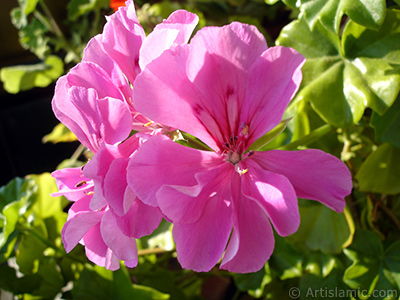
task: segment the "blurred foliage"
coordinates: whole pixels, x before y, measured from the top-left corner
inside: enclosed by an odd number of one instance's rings
[[[316,202],[300,199],[301,224],[297,233],[285,238],[277,235],[274,253],[263,269],[252,274],[234,274],[214,268],[210,273],[197,273],[181,269],[176,259],[170,225],[165,221],[153,234],[138,241],[139,263],[135,269],[126,269],[122,264],[120,270],[112,272],[93,265],[87,260],[81,245],[66,255],[60,237],[69,203],[62,197],[49,197],[57,188],[49,174],[34,175],[15,179],[0,189],[0,288],[22,299],[277,299],[397,299],[400,295],[400,101],[400,20],[399,1],[323,0],[187,0],[152,2],[136,1],[138,18],[147,32],[174,10],[183,8],[198,14],[200,18],[199,28],[208,25],[223,25],[235,20],[256,25],[265,36],[270,46],[275,44],[293,47],[306,57],[301,88],[286,112],[285,121],[253,145],[253,149],[267,150],[274,148],[286,150],[318,148],[337,156],[346,162],[353,176],[354,188],[343,214],[337,214]],[[47,86],[80,60],[87,41],[101,30],[105,20],[103,15],[112,13],[107,0],[70,0],[64,8],[67,18],[56,20],[44,0],[19,0],[20,6],[11,12],[11,20],[19,30],[21,45],[35,54],[42,61],[34,65],[2,68],[1,78],[9,92],[15,93],[37,86]],[[54,143],[76,140],[62,124],[43,140]],[[82,165],[75,156],[63,162],[62,166]],[[290,294],[294,287],[299,294]]]

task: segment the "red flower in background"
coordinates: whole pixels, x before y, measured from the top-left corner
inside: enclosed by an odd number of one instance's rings
[[[125,1],[127,0],[110,0],[110,7],[115,11],[117,11],[118,8],[122,6],[125,6]]]

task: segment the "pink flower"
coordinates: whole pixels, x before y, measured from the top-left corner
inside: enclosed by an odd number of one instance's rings
[[[90,109],[77,102],[76,98],[86,90],[86,94],[96,101],[106,99],[110,102],[123,102],[128,107],[131,115],[130,126],[123,125],[119,127],[120,136],[131,130],[149,132],[160,129],[162,125],[152,123],[150,119],[138,113],[132,104],[132,91],[131,86],[134,82],[136,77],[151,60],[157,57],[166,49],[176,44],[187,43],[198,21],[198,16],[183,10],[179,10],[171,14],[168,19],[157,25],[152,33],[146,37],[143,29],[138,22],[135,11],[133,1],[127,1],[126,5],[109,17],[102,33],[91,39],[85,49],[83,60],[78,65],[71,69],[69,73],[58,80],[54,97],[52,103],[54,112],[57,118],[76,134],[83,144],[93,151],[90,146],[98,146],[86,141],[81,135],[81,131],[89,125],[85,123],[85,119],[90,113]],[[126,113],[113,112],[106,116],[117,121],[120,115],[124,117]],[[95,119],[91,126],[101,125],[101,120]]]
[[[137,20],[133,2],[128,0],[125,7],[121,7],[116,13],[109,17],[102,33],[91,39],[84,52],[84,59],[66,75],[58,80],[52,104],[56,117],[69,128],[94,155],[84,168],[68,169],[53,172],[59,188],[57,195],[64,195],[74,203],[69,211],[68,220],[63,229],[62,237],[67,253],[79,242],[84,245],[88,258],[96,264],[115,271],[119,266],[119,260],[124,260],[127,266],[132,267],[137,264],[137,251],[135,239],[151,233],[159,224],[162,218],[159,208],[144,204],[127,185],[126,170],[130,157],[147,137],[142,134],[129,137],[133,130],[155,135],[169,130],[138,113],[132,105],[132,85],[143,67],[168,48],[174,45],[187,42],[198,21],[198,16],[182,10],[174,13],[155,28],[147,38]]]
[[[68,212],[68,220],[62,229],[62,238],[66,251],[69,252],[76,246],[78,242],[85,246],[85,251],[88,259],[97,264],[111,270],[119,269],[119,260],[123,260],[128,267],[134,267],[137,263],[137,254],[136,239],[149,234],[158,226],[162,218],[158,208],[148,206],[138,199],[127,186],[125,176],[128,159],[122,155],[128,155],[128,150],[135,151],[138,144],[138,138],[132,136],[128,141],[118,146],[107,145],[103,142],[95,159],[89,162],[84,168],[69,168],[53,172],[52,176],[55,177],[60,192],[51,195],[56,196],[65,195],[70,201],[75,201]],[[110,203],[92,199],[96,196],[102,200],[104,196],[104,192],[113,194],[106,196]],[[100,152],[102,160],[100,164],[102,170],[98,169],[97,156]],[[85,176],[86,172],[90,174],[94,173],[93,179]],[[115,182],[120,185],[114,187]],[[110,159],[114,155],[114,160]],[[113,186],[108,187],[109,183]]]
[[[257,271],[263,266],[273,252],[274,240],[271,222],[279,235],[286,236],[296,232],[300,222],[297,197],[317,200],[338,212],[342,211],[345,205],[344,197],[350,193],[352,186],[350,172],[340,160],[319,150],[248,152],[249,147],[258,139],[279,124],[286,108],[298,89],[302,78],[301,69],[305,59],[291,48],[277,47],[267,48],[265,40],[255,27],[238,23],[233,23],[221,28],[211,27],[202,29],[194,36],[189,45],[178,45],[151,62],[134,81],[134,104],[137,110],[156,122],[178,128],[199,138],[214,151],[201,151],[180,145],[163,136],[155,136],[144,143],[132,157],[128,166],[128,184],[144,203],[157,207],[174,223],[173,232],[179,259],[182,266],[197,271],[209,271],[222,257],[221,268],[240,273]]]

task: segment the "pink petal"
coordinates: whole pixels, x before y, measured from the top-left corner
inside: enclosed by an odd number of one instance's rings
[[[110,98],[103,99],[99,99],[97,103],[102,125],[104,129],[104,140],[109,144],[113,144],[118,143],[124,140],[128,137],[131,132],[132,124],[132,117],[129,109],[125,102],[116,99]]]
[[[162,215],[159,209],[155,207],[149,206],[145,204],[136,197],[133,203],[128,211],[124,216],[119,216],[115,218],[120,229],[126,236],[138,238],[151,234],[159,225],[162,219]]]
[[[116,217],[108,210],[102,217],[100,227],[102,239],[104,240],[104,242],[114,253],[120,260],[132,261],[136,260],[137,263],[138,252],[135,238],[128,237],[121,232],[117,223]]]
[[[245,92],[248,70],[255,60],[268,48],[264,38],[254,26],[234,22],[228,26],[220,27],[206,27],[199,31],[191,41],[191,49],[187,65],[187,75],[202,96],[201,111],[193,110],[197,117],[214,137],[220,142],[219,146],[221,150],[226,140],[223,138],[228,138],[232,135],[236,136],[239,130],[240,122],[239,118]],[[211,121],[218,123],[216,127]]]
[[[233,231],[227,248],[220,267],[221,269],[225,269],[237,273],[244,273],[255,272],[261,269],[269,258],[273,251],[274,245],[274,238],[272,229],[267,216],[261,207],[254,201],[244,196],[241,196],[240,186],[240,182],[232,182],[233,209],[234,213],[233,220]]]
[[[275,150],[263,152],[258,152],[251,158],[255,161],[262,167],[275,173],[281,174],[288,178],[295,190],[298,197],[319,201],[328,207],[338,212],[342,212],[345,206],[344,197],[351,193],[352,185],[351,175],[344,163],[337,158],[320,150],[312,149],[307,150],[293,151],[285,151]]]
[[[194,176],[196,173],[203,172],[220,164],[222,160],[220,156],[212,152],[201,151],[183,146],[175,143],[165,136],[154,136],[144,143],[139,149],[131,158],[128,167],[128,172],[127,177],[129,186],[133,191],[146,205],[157,206],[156,194],[163,185],[175,185],[191,187],[198,184]]]
[[[202,103],[206,100],[201,99],[201,95],[187,77],[185,67],[188,55],[188,46],[176,46],[173,51],[168,49],[158,58],[149,63],[146,68],[137,78],[134,84],[134,97],[133,102],[136,109],[141,113],[156,122],[162,124],[183,130],[194,135],[200,139],[216,151],[218,147],[214,138],[205,127],[203,123],[207,123],[208,128],[218,132],[218,125],[202,107]],[[204,115],[203,120],[200,122],[195,113]],[[168,98],[168,102],[164,101]]]
[[[107,152],[106,144],[103,143],[97,152],[92,158],[85,166],[84,171],[85,176],[93,179],[94,185],[94,192],[90,206],[92,210],[98,210],[109,204],[107,203],[104,193],[104,179],[107,173],[109,166],[115,158],[108,150]]]
[[[50,194],[54,197],[64,195],[68,200],[72,201],[76,201],[88,195],[86,194],[93,190],[93,181],[89,178],[85,176],[80,168],[67,168],[55,171],[51,174],[55,179],[59,192]]]
[[[87,164],[84,169],[84,174],[88,177],[93,179],[94,183],[94,193],[91,205],[91,209],[95,210],[99,209],[108,204],[120,214],[123,215],[132,202],[134,198],[131,194],[126,194],[127,183],[126,182],[126,166],[128,158],[138,147],[140,141],[138,137],[133,136],[121,143],[122,144],[114,145],[102,144],[98,151]]]
[[[106,71],[109,77],[116,87],[120,89],[124,95],[125,99],[129,99],[131,96],[132,90],[123,73],[119,66],[105,50],[102,43],[102,34],[99,34],[90,40],[84,51],[84,55],[82,61],[89,62],[93,63],[97,65],[105,71]]]
[[[137,75],[140,71],[139,63],[139,52],[142,42],[145,37],[144,29],[140,25],[137,20],[133,2],[131,2],[128,6],[120,9],[108,18],[102,34],[102,44],[107,53],[109,54],[118,65],[130,82],[133,83]]]
[[[70,128],[72,132],[76,133],[77,138],[87,147],[93,152],[95,153],[104,139],[104,128],[102,128],[102,124],[97,105],[98,99],[97,92],[93,89],[88,89],[81,87],[74,86],[68,90],[69,99],[76,110],[68,115],[71,119],[76,122],[73,127]],[[84,136],[82,136],[79,129],[83,130]]]
[[[97,150],[97,141],[92,139],[92,134],[88,128],[86,123],[87,121],[83,117],[80,109],[74,103],[71,99],[71,95],[69,92],[69,87],[67,79],[67,76],[63,76],[58,79],[55,90],[55,94],[52,101],[52,105],[53,111],[58,120],[59,120],[75,134],[82,144],[83,144],[92,151]],[[95,92],[90,92],[90,96],[96,97]]]
[[[185,10],[177,10],[171,13],[169,17],[161,23],[157,25],[159,28],[173,28],[179,30],[179,34],[175,42],[177,44],[183,44],[188,42],[193,32],[199,21],[199,17],[195,14],[189,12]]]
[[[191,41],[192,49],[190,57],[190,64],[188,67],[188,75],[191,81],[195,81],[199,77],[205,77],[201,79],[206,81],[205,74],[201,74],[204,68],[209,68],[208,64],[218,62],[209,60],[213,57],[221,62],[226,61],[233,65],[236,69],[247,71],[257,58],[267,49],[267,45],[264,36],[258,31],[256,27],[251,25],[234,22],[229,25],[221,27],[205,27],[197,32]],[[234,74],[225,74],[231,76]]]
[[[192,223],[197,222],[204,212],[204,207],[209,200],[213,198],[217,198],[221,201],[228,203],[229,199],[222,197],[226,197],[226,187],[229,186],[229,179],[232,173],[235,173],[233,166],[229,164],[224,163],[219,166],[201,173],[194,174],[198,184],[190,187],[175,185],[165,185],[158,191],[156,195],[159,206],[168,219],[175,223]]]
[[[100,227],[100,223],[99,223],[91,229],[84,237],[85,248],[85,252],[88,259],[98,265],[110,270],[115,270],[119,269],[119,260],[110,248],[109,249],[102,239]]]
[[[89,88],[74,86],[68,89],[66,83],[64,76],[57,83],[55,96],[53,100],[53,109],[58,119],[66,125],[77,137],[81,142],[93,152],[96,152],[100,144],[104,140],[110,143],[115,143],[123,140],[130,134],[132,123],[132,118],[128,106],[123,102],[119,100],[110,98],[103,99],[99,99],[96,90]],[[66,99],[63,93],[65,93],[69,96]]]
[[[146,65],[154,59],[160,56],[161,53],[175,44],[182,44],[187,43],[192,33],[198,22],[198,18],[197,15],[190,13],[184,10],[177,10],[170,15],[168,19],[157,25],[151,33],[146,37],[140,50],[140,56],[139,63],[142,70],[146,67]]]
[[[69,219],[64,225],[62,232],[62,238],[63,242],[66,252],[70,252],[79,242],[87,233],[90,230],[97,224],[100,223],[101,218],[103,214],[96,212],[82,212],[76,214],[73,218]]]
[[[99,98],[109,97],[122,100],[124,97],[121,91],[106,71],[96,64],[91,62],[83,61],[77,65],[73,68],[70,71],[66,76],[68,81],[69,86],[73,86],[84,87],[87,89],[91,88],[95,89],[97,93]]]
[[[105,175],[104,182],[104,195],[110,207],[114,210],[117,215],[122,216],[126,214],[133,202],[136,197],[133,193],[129,193],[129,188],[127,187],[126,170],[128,163],[128,159],[124,158],[117,158],[112,161],[109,167],[108,171]]]
[[[263,169],[258,165],[249,159],[245,162],[249,171],[241,176],[242,190],[243,195],[248,198],[244,200],[252,199],[262,208],[269,218],[278,234],[282,236],[286,236],[292,234],[297,231],[300,223],[300,218],[299,214],[297,197],[293,187],[287,178],[279,174],[273,173]]]
[[[194,223],[185,224],[175,223],[173,229],[174,238],[178,255],[178,260],[183,268],[190,269],[199,272],[207,272],[219,261],[224,251],[227,242],[229,238],[232,226],[231,214],[231,210],[223,200],[225,197],[211,197],[207,202],[204,208],[203,213],[199,219]]]
[[[86,195],[88,196],[84,197],[73,203],[68,211],[68,215],[67,220],[69,220],[72,218],[77,214],[83,212],[92,212],[89,205],[92,197],[91,195]]]
[[[206,27],[199,31],[191,41],[191,50],[187,65],[187,72],[188,76],[204,99],[201,111],[196,110],[192,111],[219,143],[218,147],[222,149],[227,138],[238,135],[241,122],[239,118],[245,92],[248,70],[255,60],[268,48],[264,38],[254,26],[234,22],[228,26],[220,27]],[[218,122],[216,127],[210,120]]]
[[[249,137],[248,146],[250,146],[253,142],[278,125],[281,120],[287,106],[299,88],[302,78],[301,68],[305,61],[304,57],[293,49],[279,46],[270,48],[261,55],[254,63],[250,69],[246,88],[246,92],[241,114],[241,121],[249,126]]]

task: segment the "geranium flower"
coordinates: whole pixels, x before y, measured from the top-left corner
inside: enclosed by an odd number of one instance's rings
[[[253,143],[280,123],[286,108],[298,89],[302,78],[301,69],[305,59],[293,49],[282,47],[268,48],[264,38],[255,27],[239,23],[233,23],[221,28],[213,27],[203,28],[194,36],[189,45],[179,45],[165,52],[158,58],[150,62],[134,82],[134,105],[137,110],[156,122],[180,129],[200,139],[214,151],[202,151],[180,145],[163,136],[155,136],[142,145],[132,157],[128,166],[128,184],[144,203],[160,208],[164,215],[174,223],[173,232],[179,261],[183,267],[199,271],[209,271],[223,256],[220,268],[239,273],[254,272],[261,269],[273,251],[274,243],[272,224],[279,235],[286,236],[296,232],[300,222],[297,197],[317,200],[338,212],[342,211],[345,205],[344,197],[350,193],[352,186],[350,172],[340,160],[329,154],[313,149],[289,152],[276,150],[263,152],[248,151]]]
[[[109,145],[103,143],[94,157],[84,168],[68,168],[52,172],[60,191],[51,195],[56,196],[64,195],[68,199],[74,202],[68,212],[68,219],[62,230],[62,238],[66,251],[69,252],[79,243],[85,246],[86,257],[93,262],[110,270],[115,270],[119,268],[119,260],[123,260],[128,267],[133,267],[137,265],[137,254],[136,239],[149,234],[158,226],[162,218],[159,209],[145,204],[136,197],[126,183],[126,167],[129,155],[136,150],[139,145],[140,137],[132,136],[126,141],[118,145]]]
[[[121,126],[118,130],[121,134],[132,130],[151,133],[155,131],[166,132],[170,130],[152,121],[136,111],[132,104],[132,85],[136,77],[151,60],[157,57],[166,49],[176,44],[187,43],[191,34],[198,22],[198,17],[194,14],[181,10],[175,11],[165,20],[154,28],[153,32],[146,37],[143,29],[137,19],[133,1],[126,1],[127,6],[121,8],[115,13],[109,17],[102,33],[91,39],[84,51],[83,60],[57,81],[55,95],[52,102],[53,110],[58,119],[73,131],[79,132],[83,122],[78,115],[85,115],[90,109],[79,104],[75,105],[73,97],[80,96],[76,93],[86,93],[95,100],[108,98],[112,101],[120,101],[126,104],[130,111],[132,120],[131,126]],[[108,117],[117,119],[121,114],[112,114]],[[100,126],[102,120],[96,120],[95,126]],[[83,91],[91,89],[95,91]]]
[[[147,37],[137,20],[133,2],[126,1],[127,6],[121,8],[109,18],[103,32],[92,39],[85,48],[83,61],[58,80],[52,104],[55,116],[75,134],[81,143],[94,153],[93,159],[82,169],[76,168],[57,171],[53,173],[59,188],[57,195],[63,195],[75,202],[69,211],[68,220],[63,229],[62,236],[67,253],[79,242],[85,245],[86,253],[89,259],[97,264],[113,270],[119,267],[119,260],[124,260],[127,266],[135,266],[137,262],[137,251],[135,239],[151,233],[159,224],[162,218],[159,208],[144,204],[127,185],[126,176],[126,167],[130,157],[147,137],[143,135],[128,136],[135,130],[151,134],[161,134],[164,130],[161,125],[152,123],[148,124],[150,120],[138,113],[132,105],[132,90],[131,85],[144,66],[170,46],[188,41],[190,35],[197,23],[197,16],[185,11],[177,11],[161,24]]]

